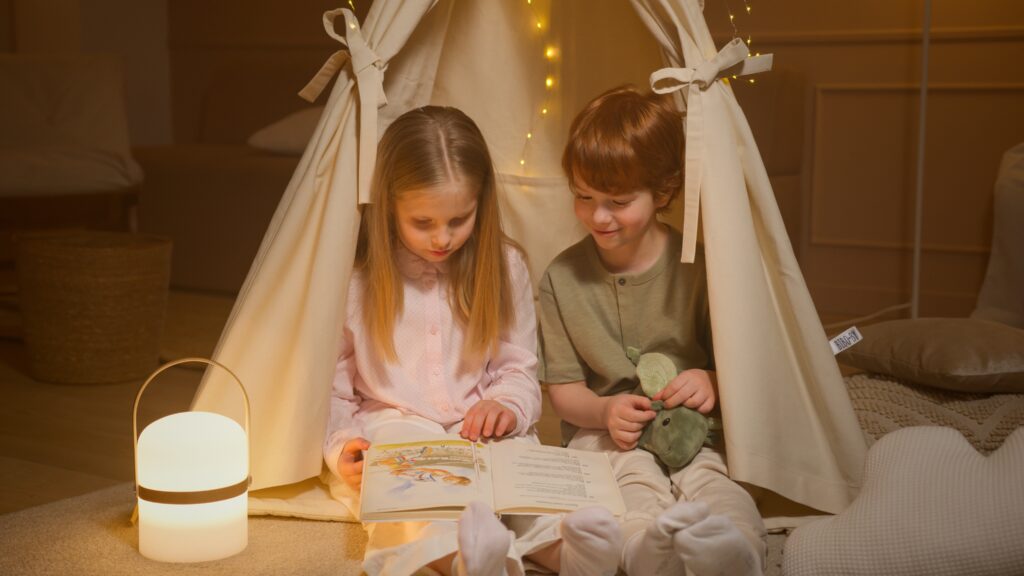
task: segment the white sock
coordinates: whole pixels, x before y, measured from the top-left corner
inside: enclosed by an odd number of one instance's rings
[[[623,568],[631,576],[643,576],[659,574],[683,574],[686,566],[675,545],[673,540],[676,533],[684,530],[708,517],[709,511],[707,505],[701,502],[678,502],[659,515],[649,527],[626,543]]]
[[[621,529],[617,520],[606,508],[596,506],[584,508],[573,512],[562,519],[560,526],[562,541],[560,556],[560,576],[612,576],[617,572],[622,546],[622,538]]]
[[[690,570],[697,576],[753,576],[762,574],[761,562],[758,554],[744,536],[728,517],[713,514],[684,530],[676,532],[674,539],[675,548]]]
[[[487,505],[476,501],[470,503],[460,516],[458,526],[458,535],[459,551],[453,563],[453,573],[459,576],[502,576],[505,572],[505,558],[510,546],[511,534]]]

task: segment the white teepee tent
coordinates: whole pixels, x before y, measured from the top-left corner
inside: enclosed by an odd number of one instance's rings
[[[337,74],[326,108],[271,223],[216,350],[215,359],[234,370],[248,388],[252,406],[251,432],[253,489],[293,484],[321,473],[321,446],[359,220],[373,166],[377,137],[395,116],[429,102],[460,107],[478,122],[489,141],[502,185],[506,231],[526,248],[536,277],[555,254],[582,236],[571,211],[571,197],[559,169],[561,137],[554,128],[533,133],[529,176],[521,171],[522,137],[529,129],[534,108],[526,88],[544,74],[523,52],[536,50],[515,25],[526,3],[487,1],[376,0],[362,25],[346,9],[325,13],[327,33],[343,44],[302,94],[313,98]],[[687,138],[684,257],[692,251],[699,209],[708,270],[710,301],[730,471],[734,479],[759,486],[819,510],[838,513],[855,497],[866,448],[840,375],[788,241],[761,158],[743,114],[723,76],[765,68],[763,60],[749,59],[741,41],[716,50],[697,0],[632,0],[635,9],[660,45],[667,68],[655,75],[658,90],[680,90],[680,105],[687,107]],[[192,407],[235,415],[238,401],[216,371],[208,373]],[[302,515],[323,516],[307,509]]]

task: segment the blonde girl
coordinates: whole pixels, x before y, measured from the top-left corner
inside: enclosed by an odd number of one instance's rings
[[[474,122],[455,108],[427,106],[403,114],[386,131],[379,144],[371,204],[364,209],[354,271],[347,296],[347,311],[331,398],[331,417],[324,444],[324,459],[333,474],[332,495],[357,511],[363,463],[360,455],[373,442],[452,432],[471,440],[528,436],[540,414],[540,389],[536,377],[536,322],[528,271],[521,251],[502,233],[493,165],[485,141]],[[523,557],[535,567],[571,575],[614,573],[622,541],[617,523],[604,508],[586,508],[562,518],[500,522],[486,505],[473,503],[456,522],[415,522],[365,524],[369,537],[363,569],[370,575],[427,573],[496,575],[524,573]]]

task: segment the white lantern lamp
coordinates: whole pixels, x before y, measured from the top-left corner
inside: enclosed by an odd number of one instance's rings
[[[137,394],[133,409],[133,436],[135,447],[136,487],[140,553],[150,559],[166,562],[199,562],[220,559],[239,553],[247,546],[248,488],[250,484],[248,432],[250,428],[250,410],[248,396],[238,377],[224,366],[212,360],[197,358],[185,358],[162,365],[144,383]],[[225,370],[240,387],[245,405],[244,429],[235,420],[217,413],[197,411],[182,412],[165,416],[151,423],[139,435],[138,428],[138,404],[145,389],[161,372],[178,365],[192,362],[204,363]]]

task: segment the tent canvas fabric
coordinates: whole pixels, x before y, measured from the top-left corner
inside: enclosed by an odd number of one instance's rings
[[[536,57],[542,47],[522,32],[526,3],[376,0],[362,25],[345,9],[325,13],[327,32],[344,45],[303,93],[312,98],[337,74],[325,110],[276,211],[213,356],[234,371],[246,386],[251,400],[251,441],[253,490],[306,482],[295,493],[309,494],[309,480],[322,474],[322,439],[329,411],[328,397],[340,340],[346,290],[352,268],[361,202],[365,198],[379,134],[402,112],[430,103],[460,107],[478,123],[489,142],[500,182],[505,231],[525,247],[535,282],[552,257],[585,234],[572,215],[572,198],[558,164],[564,137],[554,121],[533,129],[528,171],[522,170],[523,138],[540,103],[527,87],[542,85],[545,71]],[[669,76],[679,83],[679,105],[686,108],[687,147],[699,139],[701,146],[686,158],[686,170],[699,173],[697,196],[686,199],[691,240],[696,238],[697,209],[705,247],[716,360],[731,477],[819,510],[837,514],[857,493],[866,447],[838,369],[792,251],[761,158],[745,118],[719,65],[723,62],[707,28],[699,0],[631,0],[635,9],[661,49]],[[216,371],[210,371],[194,399],[193,409],[214,411],[240,418],[237,395]],[[290,513],[287,496],[256,508],[262,513]],[[319,517],[307,508],[299,516]]]

